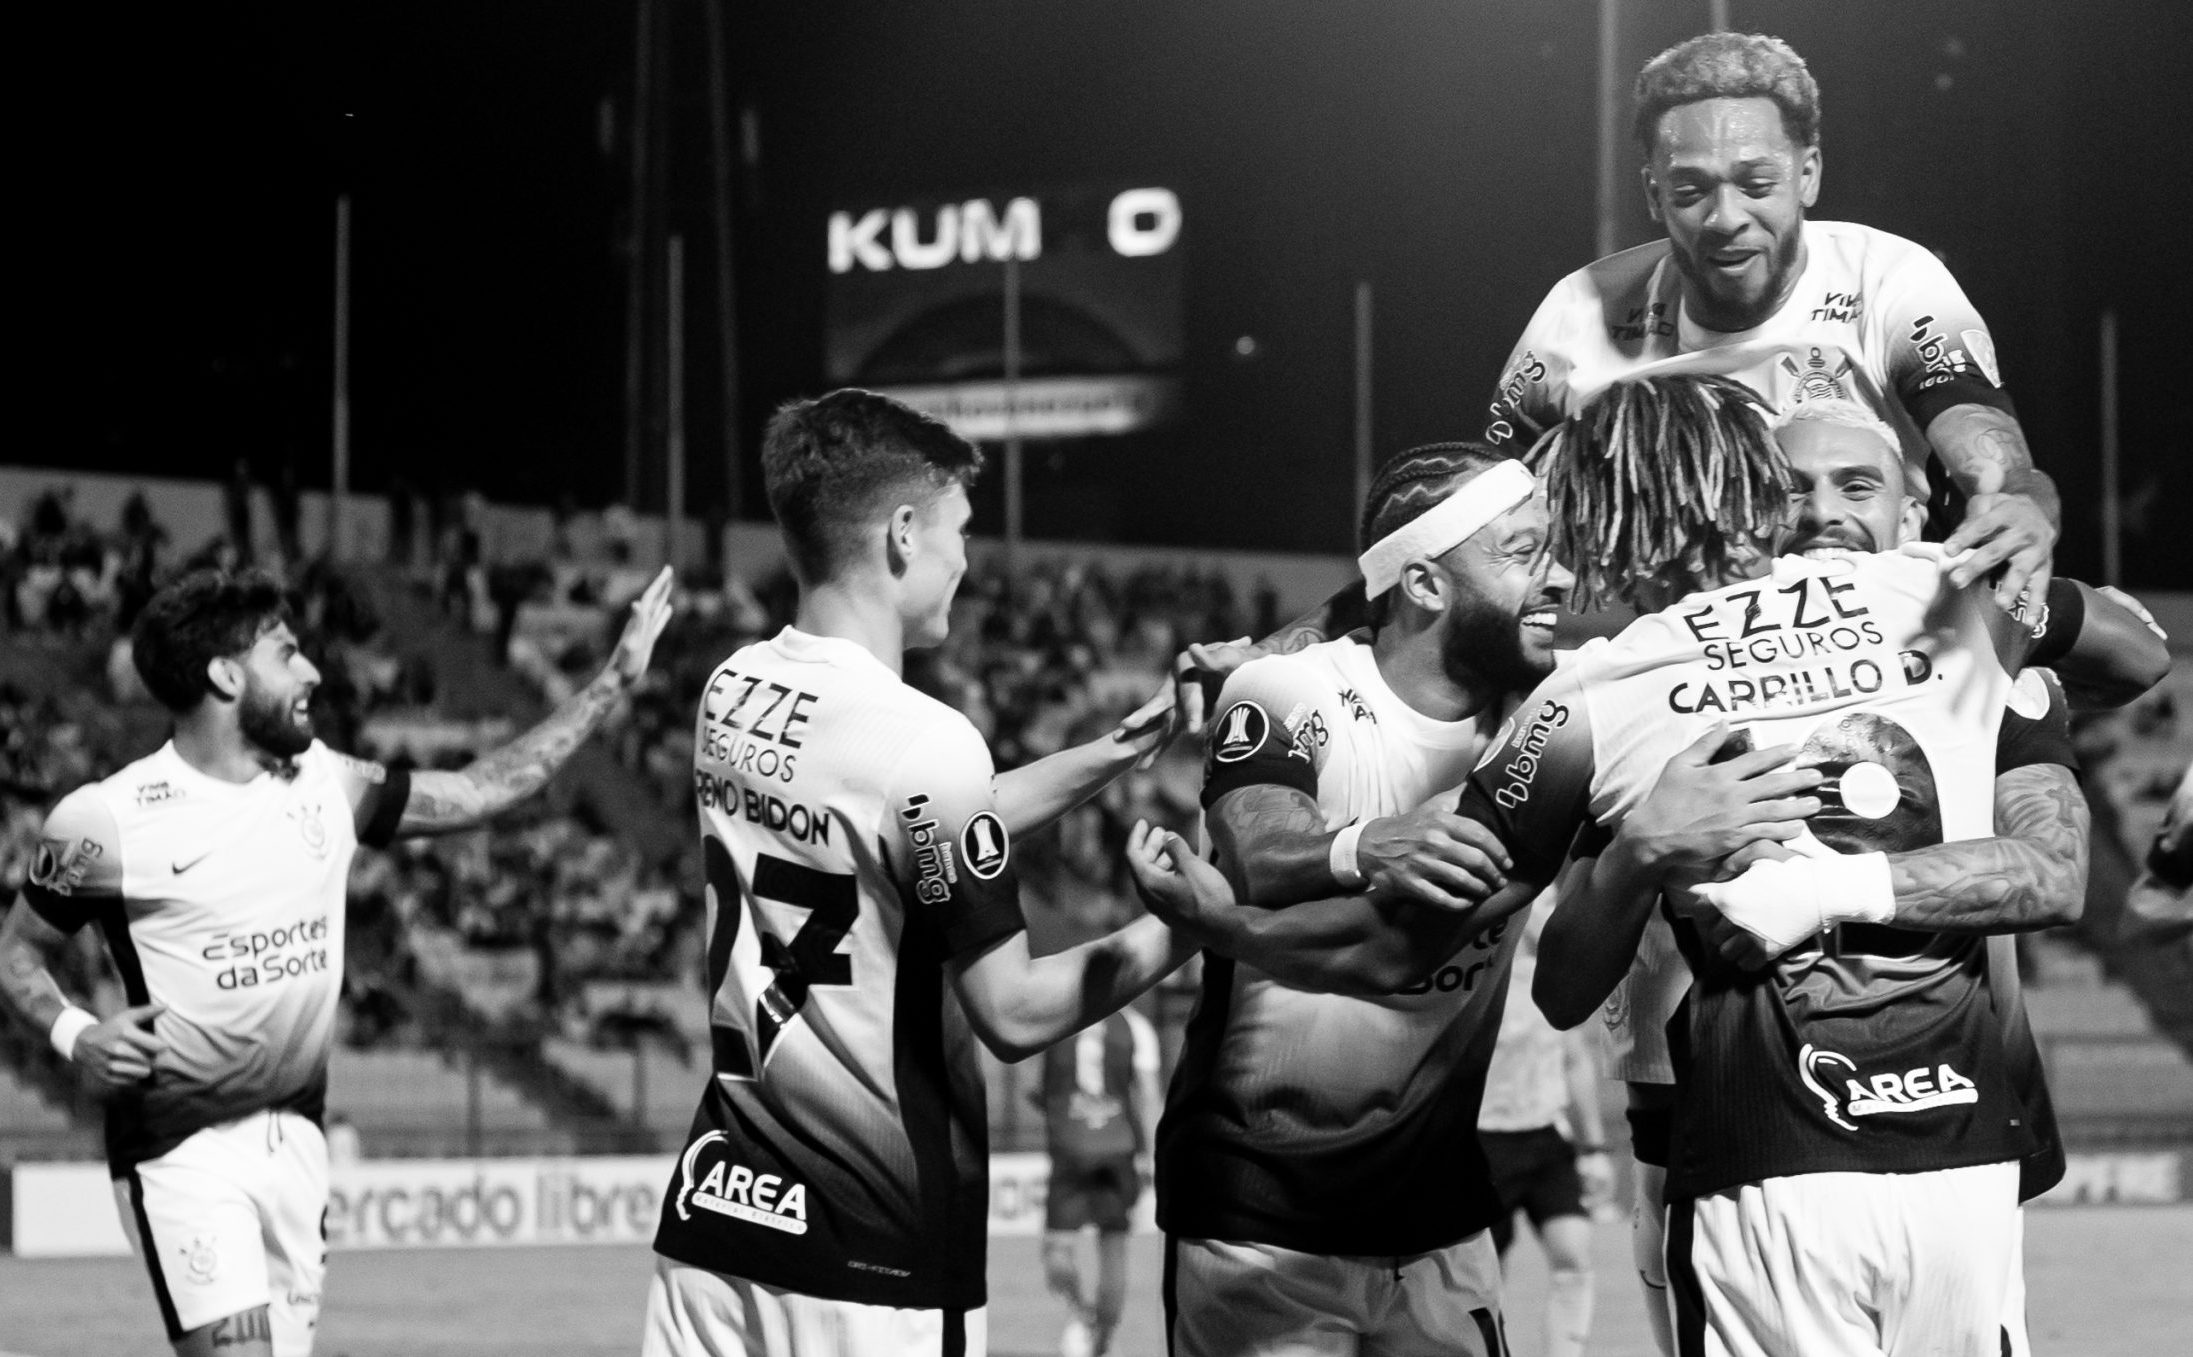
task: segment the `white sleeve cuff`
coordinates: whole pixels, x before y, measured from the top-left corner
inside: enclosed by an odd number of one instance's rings
[[[1341,829],[1332,840],[1329,852],[1329,867],[1336,882],[1344,888],[1352,890],[1361,887],[1366,879],[1360,868],[1358,858],[1358,842],[1365,827],[1363,822],[1357,821]]]
[[[83,1031],[97,1025],[98,1019],[88,1011],[78,1006],[71,1005],[63,1008],[49,1030],[49,1041],[64,1061],[72,1061],[75,1046]]]

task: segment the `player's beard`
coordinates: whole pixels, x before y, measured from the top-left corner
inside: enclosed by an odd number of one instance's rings
[[[1527,693],[1546,676],[1546,667],[1532,662],[1519,636],[1519,618],[1464,588],[1457,610],[1442,639],[1442,664],[1449,678],[1462,685],[1489,684],[1505,693]]]
[[[241,732],[246,740],[261,751],[277,759],[292,759],[309,748],[313,738],[310,718],[293,712],[294,696],[282,698],[248,683],[241,701],[238,720]]]

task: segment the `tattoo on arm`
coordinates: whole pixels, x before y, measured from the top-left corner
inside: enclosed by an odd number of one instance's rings
[[[2059,765],[2034,765],[2005,771],[1996,778],[1996,837],[1952,842],[1889,856],[1897,901],[1896,927],[1948,932],[1996,932],[2053,926],[2074,921],[2082,909],[2087,870],[2089,813],[2070,770]]]
[[[1230,791],[1212,806],[1207,823],[1218,861],[1244,903],[1267,907],[1329,896],[1335,889],[1329,864],[1331,835],[1315,799],[1295,788],[1262,783]]]
[[[2016,418],[1987,406],[1967,404],[1953,407],[1939,415],[1929,426],[1929,439],[1958,485],[1968,494],[2005,493],[2024,495],[2036,500],[2054,523],[2060,520],[2060,504],[2052,479],[2035,467],[2032,455]]]
[[[606,674],[583,687],[537,726],[457,772],[414,772],[409,797],[397,830],[398,835],[450,832],[472,828],[538,791],[600,724],[625,689]]]
[[[0,925],[0,996],[28,1029],[43,1037],[68,1003],[49,969],[50,956],[66,939],[32,912],[20,898]]]

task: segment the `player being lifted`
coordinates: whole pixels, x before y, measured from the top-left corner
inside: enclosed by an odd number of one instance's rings
[[[1474,1132],[1516,935],[1483,917],[1468,931],[1460,908],[1487,895],[1502,879],[1489,837],[1445,808],[1516,698],[1551,669],[1551,627],[1570,580],[1546,552],[1546,507],[1524,465],[1476,444],[1440,444],[1405,453],[1383,468],[1363,509],[1363,574],[1378,626],[1367,642],[1349,637],[1242,666],[1222,690],[1207,756],[1204,802],[1217,861],[1252,913],[1284,932],[1296,916],[1321,912],[1330,897],[1362,891],[1428,931],[1419,965],[1363,969],[1345,994],[1309,992],[1348,952],[1344,944],[1309,955],[1216,954],[1206,958],[1203,985],[1158,1137],[1159,1224],[1167,1232],[1167,1318],[1173,1350],[1186,1357],[1290,1351],[1500,1354],[1497,1257],[1488,1233],[1499,1208]]]
[[[940,423],[869,391],[843,390],[778,411],[763,444],[765,484],[801,590],[796,624],[717,667],[697,713],[696,780],[709,898],[713,1072],[664,1201],[642,1350],[649,1354],[963,1354],[983,1351],[988,1164],[986,1102],[974,1043],[1017,1061],[1114,1012],[1177,967],[1193,950],[1150,917],[1058,954],[1030,957],[1012,859],[1012,835],[1050,821],[1157,746],[1170,726],[1165,693],[1107,738],[993,780],[990,752],[966,718],[901,681],[903,651],[941,643],[966,561],[967,494],[980,454]]]
[[[1998,769],[1998,734],[2019,639],[1978,590],[1949,588],[1940,554],[1772,559],[1791,483],[1751,394],[1722,378],[1672,378],[1617,385],[1566,425],[1546,467],[1559,549],[1573,553],[1589,591],[1667,604],[1608,643],[1594,643],[1528,702],[1501,746],[1472,776],[1463,813],[1500,829],[1521,883],[1550,881],[1583,826],[1619,831],[1658,779],[1713,756],[1730,721],[1745,743],[1780,744],[1733,761],[1763,788],[1714,827],[1716,859],[1757,838],[1798,835],[1793,819],[1817,811],[1819,833],[1846,850],[1756,864],[1730,884],[1706,885],[1677,932],[1697,978],[1674,1033],[1679,1087],[1669,1192],[1676,1197],[1686,1352],[1994,1353],[1999,1345],[2020,1159],[2034,1148],[1987,986],[1983,933],[2074,918],[2084,880],[2085,812],[2060,750],[2035,748],[2032,763]],[[1681,882],[1638,879],[1634,866],[1612,852],[1586,855],[1565,878],[1545,936],[1539,982],[1578,963],[1559,933],[1595,925],[1568,913],[1575,897],[1625,900]],[[1228,930],[1239,913],[1205,872],[1142,837],[1135,867],[1147,890],[1194,913],[1199,933]],[[1719,945],[1761,960],[1797,953],[1761,974],[1728,964]]]
[[[21,902],[0,924],[0,989],[19,1022],[45,1036],[106,1104],[106,1149],[125,1229],[145,1263],[175,1352],[299,1357],[310,1351],[325,1278],[326,1147],[320,1124],[343,963],[346,872],[358,844],[473,828],[540,789],[643,672],[670,610],[667,568],[641,596],[606,668],[538,726],[460,771],[398,771],[336,753],[315,739],[308,706],[320,675],[299,650],[280,586],[264,573],[184,575],[150,600],[133,630],[134,661],[149,691],[174,713],[173,738],[155,753],[68,795],[52,810]],[[102,1021],[65,998],[48,968],[71,934],[89,922],[100,926],[130,1006]]]

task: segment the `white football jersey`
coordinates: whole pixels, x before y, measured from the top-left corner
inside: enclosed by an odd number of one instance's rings
[[[131,1004],[162,1004],[154,1029],[165,1045],[148,1084],[108,1105],[108,1149],[117,1169],[159,1155],[195,1131],[267,1107],[281,1107],[319,1118],[342,969],[347,871],[358,842],[346,780],[379,780],[379,768],[349,760],[316,742],[286,768],[238,785],[200,773],[171,744],[64,798],[49,815],[28,896],[44,918],[64,929],[99,923]]]

